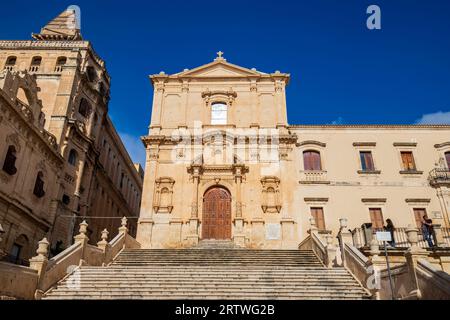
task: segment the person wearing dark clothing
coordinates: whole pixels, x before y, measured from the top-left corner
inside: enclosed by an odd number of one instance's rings
[[[388,242],[391,247],[395,247],[396,246],[394,234],[395,228],[391,219],[387,219],[386,222],[387,223],[385,227],[384,225],[384,229],[386,232],[390,232],[392,240]]]
[[[422,223],[422,227],[421,227],[424,240],[426,240],[428,244],[429,247],[434,247],[433,241],[432,238],[433,229],[432,224],[432,219],[429,219],[427,215],[424,215],[423,218]]]

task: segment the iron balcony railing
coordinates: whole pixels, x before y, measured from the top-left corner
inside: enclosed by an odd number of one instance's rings
[[[375,229],[373,228],[366,230],[362,228],[356,228],[351,231],[352,233],[353,243],[355,247],[360,248],[369,248],[371,240],[375,237],[375,233],[378,231],[386,231],[382,229]],[[395,248],[408,248],[412,246],[408,241],[406,232],[407,228],[396,228],[394,232]],[[444,242],[450,247],[450,228],[441,228]],[[419,247],[424,248],[429,248],[428,242],[424,238],[422,232],[419,231],[418,238],[419,242],[418,243]],[[384,245],[383,241],[378,241],[380,246]],[[432,236],[433,243],[435,244],[434,236]]]
[[[450,186],[450,169],[448,168],[436,168],[431,171],[430,171],[428,180],[432,186],[442,184],[449,184]]]

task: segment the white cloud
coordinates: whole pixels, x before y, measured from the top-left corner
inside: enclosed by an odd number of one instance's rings
[[[450,112],[444,112],[440,111],[435,113],[425,114],[419,119],[417,119],[415,123],[418,124],[450,124]]]
[[[119,133],[120,137],[121,137],[122,141],[126,148],[134,163],[140,163],[143,168],[145,168],[145,159],[146,155],[145,148],[139,137],[134,136],[126,133]]]
[[[339,117],[330,123],[333,125],[340,125],[344,124],[344,119],[341,117]]]

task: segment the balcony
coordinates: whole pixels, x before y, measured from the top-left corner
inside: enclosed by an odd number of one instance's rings
[[[299,183],[302,184],[330,184],[330,181],[328,181],[327,176],[327,171],[319,170],[314,170],[312,171],[300,171],[300,179]]]
[[[354,246],[359,249],[364,248],[369,249],[371,240],[376,237],[376,231],[385,231],[384,229],[380,229],[370,228],[365,230],[362,228],[356,228],[351,230],[353,242]],[[406,249],[412,246],[408,241],[407,233],[406,232],[407,228],[403,227],[395,228],[394,235],[396,245],[394,246],[398,249]],[[444,243],[445,243],[447,247],[450,247],[450,228],[441,227],[442,239]],[[429,248],[426,240],[425,240],[421,231],[419,231],[418,238],[418,247],[425,249]],[[435,245],[436,243],[436,236],[433,230],[433,236],[432,238]],[[384,245],[383,241],[377,241],[380,247]]]
[[[428,179],[431,186],[435,187],[446,186],[450,186],[450,169],[448,168],[436,168],[431,171],[430,171]]]

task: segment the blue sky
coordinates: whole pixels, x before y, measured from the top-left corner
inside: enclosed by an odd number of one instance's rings
[[[84,38],[91,41],[98,54],[106,61],[108,70],[112,77],[110,115],[135,161],[143,162],[143,149],[138,137],[146,134],[151,112],[152,88],[147,76],[163,70],[167,73],[174,73],[210,62],[221,49],[229,62],[267,72],[278,70],[291,73],[292,79],[288,89],[288,115],[290,124],[374,124],[450,123],[450,1],[444,0],[419,1],[409,0],[370,1],[360,0],[335,1],[331,0],[297,1],[288,0],[266,1],[177,1],[105,1],[23,0],[8,2],[7,13],[0,20],[0,39],[29,39],[31,32],[38,32],[43,25],[72,3],[80,6],[82,14],[81,25]],[[371,30],[366,29],[366,8],[372,4],[380,5],[382,15],[382,30]]]

